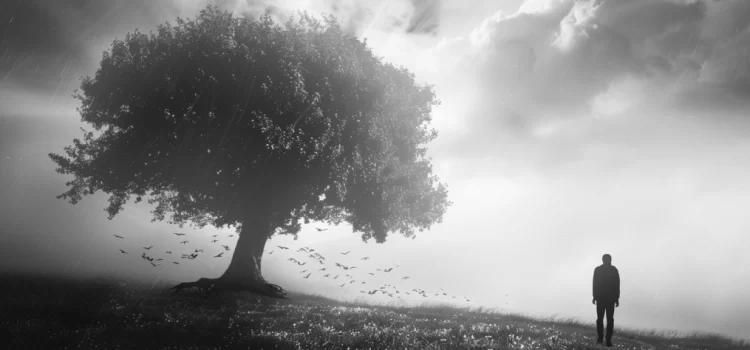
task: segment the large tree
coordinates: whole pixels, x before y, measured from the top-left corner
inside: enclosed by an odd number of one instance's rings
[[[411,72],[380,61],[365,44],[343,33],[333,16],[320,21],[304,13],[280,26],[266,16],[256,20],[237,17],[209,6],[193,20],[177,19],[175,26],[167,23],[148,35],[136,31],[112,42],[93,78],[85,77],[74,96],[82,102],[79,113],[99,134],[84,130],[83,141],[76,139],[64,149],[68,157],[50,153],[59,173],[75,175],[67,191],[57,197],[75,204],[84,196],[100,190],[110,194],[108,212],[111,220],[134,194],[136,204],[148,195],[155,221],[171,214],[169,223],[236,227],[239,237],[230,265],[220,278],[198,280],[214,284],[215,288],[247,290],[278,298],[285,295],[283,288],[266,282],[261,275],[261,258],[267,239],[275,234],[298,234],[302,222],[319,221],[334,224],[346,222],[367,241],[385,242],[388,232],[399,232],[408,238],[440,221],[449,204],[446,189],[434,174],[424,146],[438,135],[429,127],[431,108],[438,103],[430,86],[417,85]]]

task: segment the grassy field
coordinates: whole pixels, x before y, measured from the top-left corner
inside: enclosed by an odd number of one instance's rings
[[[244,293],[228,293],[207,298],[188,292],[178,295],[164,292],[165,285],[146,285],[131,282],[20,275],[5,275],[1,297],[3,306],[0,315],[0,338],[10,343],[7,349],[315,349],[595,349],[595,326],[564,320],[544,320],[473,309],[464,309],[445,306],[401,307],[392,305],[370,306],[338,302],[317,296],[290,294],[291,300],[273,300]],[[616,349],[750,349],[748,345],[716,335],[696,335],[689,337],[669,336],[652,332],[616,330],[614,341]]]

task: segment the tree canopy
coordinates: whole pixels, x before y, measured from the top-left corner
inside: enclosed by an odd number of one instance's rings
[[[192,20],[177,19],[176,24],[165,23],[149,35],[136,31],[116,40],[104,55],[94,77],[85,77],[74,95],[82,103],[78,110],[83,121],[100,133],[84,130],[83,141],[74,138],[74,145],[65,147],[67,157],[50,153],[59,173],[75,175],[66,192],[56,197],[76,204],[83,196],[102,191],[110,195],[107,211],[111,220],[134,195],[136,204],[148,195],[155,221],[170,215],[169,223],[240,227],[250,214],[266,216],[277,233],[298,234],[302,222],[319,221],[335,224],[347,222],[367,240],[385,241],[388,232],[399,232],[408,237],[440,221],[449,204],[446,188],[432,172],[430,160],[426,155],[426,144],[438,136],[429,126],[431,109],[439,103],[430,86],[416,85],[413,74],[377,58],[366,44],[343,33],[333,16],[318,20],[303,12],[280,26],[265,15],[258,20],[237,17],[210,6]]]

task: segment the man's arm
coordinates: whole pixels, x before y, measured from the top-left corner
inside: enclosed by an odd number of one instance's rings
[[[620,295],[620,279],[619,272],[615,267],[615,300],[618,301],[619,301]]]
[[[593,281],[592,286],[593,284],[592,294],[595,301],[598,294],[598,278],[598,268],[595,268],[594,274],[593,277]]]

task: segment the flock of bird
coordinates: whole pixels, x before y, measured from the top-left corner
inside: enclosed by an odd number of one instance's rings
[[[315,274],[321,278],[339,282],[344,281],[341,285],[336,284],[341,288],[351,285],[366,285],[368,282],[346,273],[359,267],[350,264],[346,265],[339,262],[334,262],[334,266],[327,266],[316,269],[308,267],[300,271],[304,279],[308,279]],[[427,292],[423,289],[415,288],[408,291],[400,290],[395,286],[388,284],[384,284],[378,288],[358,291],[362,294],[374,295],[378,293],[388,297],[400,299],[404,296],[428,298],[430,293],[435,297],[448,297],[452,299],[458,299],[456,295],[450,295],[441,289],[439,293]],[[289,257],[287,261],[302,267],[309,263],[313,264],[326,265],[328,260],[320,253],[309,247],[301,247],[295,251],[300,259],[307,259],[307,261],[301,261],[294,257]],[[164,258],[154,258],[143,252],[140,257],[154,267],[161,266]],[[181,255],[182,259],[194,260],[204,253],[204,249],[195,249]],[[392,267],[376,269],[365,273],[371,276],[387,274],[395,270],[399,265]],[[226,250],[212,257],[217,258],[222,258],[224,253],[231,250],[228,245],[220,245]],[[277,246],[283,252],[293,253],[289,247]],[[212,235],[210,243],[217,243],[217,235]],[[350,251],[338,253],[343,257],[349,257]],[[147,251],[151,251],[154,245],[141,247]],[[358,261],[368,261],[371,257],[363,256]],[[400,280],[409,280],[411,276],[401,276]],[[458,300],[472,301],[468,298],[459,296]],[[178,244],[189,244],[190,240],[183,240]],[[175,232],[175,236],[184,236],[187,234]],[[114,234],[117,239],[124,240],[123,236]],[[126,250],[120,249],[121,254],[128,254]],[[272,255],[277,250],[272,250],[267,254]],[[179,261],[172,261],[172,264],[179,265]],[[172,251],[165,251],[167,255],[172,255]],[[316,228],[320,232],[328,230]],[[235,235],[229,235],[230,239]]]
[[[364,285],[368,283],[359,278],[346,273],[359,267],[348,265],[338,262],[334,262],[334,267],[328,266],[322,267],[313,272],[314,268],[308,268],[300,271],[304,279],[309,279],[314,273],[319,274],[321,278],[340,281],[345,281],[338,287],[343,288],[350,285]],[[360,290],[360,294],[365,294],[374,295],[378,293],[392,298],[403,299],[402,296],[420,296],[424,298],[429,298],[431,294],[435,297],[446,297],[472,302],[469,298],[449,294],[441,289],[438,293],[429,293],[422,289],[416,288],[407,291],[403,290],[399,290],[396,286],[389,284],[384,284],[378,288],[367,290]],[[308,261],[301,261],[294,257],[287,258],[287,261],[300,266],[304,266],[309,262],[313,264],[316,262],[320,265],[326,265],[327,259],[313,248],[307,247],[302,247],[294,252],[302,256],[300,259],[308,259]],[[382,269],[377,267],[374,271],[367,272],[368,275],[374,276],[378,273],[385,274],[393,271],[400,266],[399,265]],[[280,246],[276,246],[282,251],[290,250],[290,247]],[[369,261],[370,257],[365,256],[358,259],[361,261]],[[349,255],[352,251],[348,251],[338,253],[343,256]],[[411,276],[401,276],[400,280],[409,280]],[[273,254],[275,250],[268,253]]]
[[[196,249],[193,251],[181,254],[181,258],[184,259],[194,260],[198,257],[200,253],[204,253],[204,249]],[[163,264],[156,264],[155,262],[164,260],[163,258],[159,258],[155,259],[144,252],[141,256],[142,259],[147,261],[154,267],[160,266]],[[222,252],[212,257],[217,258],[221,258],[225,252]],[[146,247],[141,247],[145,250],[150,250],[155,246],[153,245]],[[124,240],[124,237],[116,234],[112,235],[119,239]],[[231,250],[228,245],[222,245],[225,251]],[[187,235],[184,233],[179,233],[175,232],[174,235],[179,236],[177,237]],[[186,244],[190,242],[189,240],[179,241],[179,244]],[[118,250],[123,254],[128,254],[128,252],[122,249]],[[181,263],[177,261],[172,261],[173,264],[178,265]],[[172,251],[165,251],[166,254],[172,255]],[[210,242],[212,243],[219,242],[215,239]],[[219,235],[213,235],[212,238],[215,238]],[[231,238],[234,235],[230,235]]]

